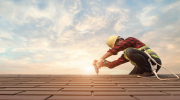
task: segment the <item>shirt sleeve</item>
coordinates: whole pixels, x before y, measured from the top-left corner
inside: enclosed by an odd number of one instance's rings
[[[108,62],[108,66],[107,67],[111,69],[115,67],[124,63],[128,62],[130,60],[127,60],[124,56],[124,54],[122,54],[121,57],[116,60],[112,61],[113,62]]]
[[[114,55],[118,55],[116,54],[120,51],[124,51],[123,50],[129,47],[133,47],[134,43],[135,43],[134,38],[130,37],[126,39],[121,43],[115,46],[111,49],[110,49],[106,52],[109,52],[113,54]]]

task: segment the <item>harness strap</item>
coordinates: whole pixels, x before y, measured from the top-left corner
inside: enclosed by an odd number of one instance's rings
[[[148,53],[151,55],[158,55],[155,53]]]
[[[147,47],[144,47],[139,50],[144,51],[145,51],[151,48]],[[155,52],[153,53],[147,53],[150,54],[152,56],[153,55],[157,55]]]
[[[144,51],[146,50],[151,48],[148,47],[143,47],[139,50]]]
[[[159,78],[156,72],[157,66],[158,65],[162,67],[170,72],[175,76],[176,76],[178,80],[180,78],[170,70],[162,66],[156,62],[146,50],[143,51],[149,56],[148,62],[150,63],[151,67],[151,68],[153,72],[159,80],[171,80],[176,78],[163,79]],[[155,63],[157,64],[153,65],[152,64],[150,60],[151,60]]]

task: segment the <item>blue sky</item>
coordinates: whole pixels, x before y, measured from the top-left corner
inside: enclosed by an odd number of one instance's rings
[[[92,63],[94,59],[98,59],[107,52],[108,48],[106,41],[109,36],[118,35],[124,38],[130,37],[134,37],[145,43],[160,56],[164,67],[166,67],[176,73],[179,73],[180,57],[180,45],[179,47],[180,39],[180,0],[30,0],[0,0],[0,45],[1,43],[0,52],[0,73],[3,74],[95,74],[95,72]],[[134,68],[129,62],[116,67],[113,69],[104,68],[100,69],[100,74],[127,74]],[[106,60],[112,61],[118,59],[123,52],[119,52],[118,55],[110,57]],[[169,73],[162,69],[158,73]]]

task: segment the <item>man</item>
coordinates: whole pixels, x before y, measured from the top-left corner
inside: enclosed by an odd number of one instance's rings
[[[141,42],[141,41],[137,39],[132,37],[127,37],[129,38],[124,39],[119,36],[112,36],[107,39],[106,43],[111,49],[108,50],[107,53],[98,60],[94,60],[93,65],[98,65],[96,66],[100,69],[102,67],[106,67],[110,68],[110,69],[127,62],[131,61],[131,63],[135,66],[134,69],[128,74],[140,74],[145,77],[152,76],[154,75],[151,69],[151,66],[149,62],[148,61],[149,57],[148,56],[144,51],[145,49],[157,63],[161,65],[161,61],[158,55],[153,51],[145,44]],[[124,55],[123,53],[120,58],[111,62],[106,60],[105,59],[113,55],[118,55],[116,54],[120,51],[124,51]],[[156,73],[160,68],[160,66],[157,66]],[[153,64],[151,65],[155,65],[156,64],[152,61],[149,61]]]

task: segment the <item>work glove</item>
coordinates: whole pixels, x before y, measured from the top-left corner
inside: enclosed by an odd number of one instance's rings
[[[98,60],[94,60],[93,63],[93,65],[97,65],[96,64]]]
[[[93,65],[95,65],[100,69],[102,66],[103,68],[103,59],[98,59],[100,60],[94,60]]]

